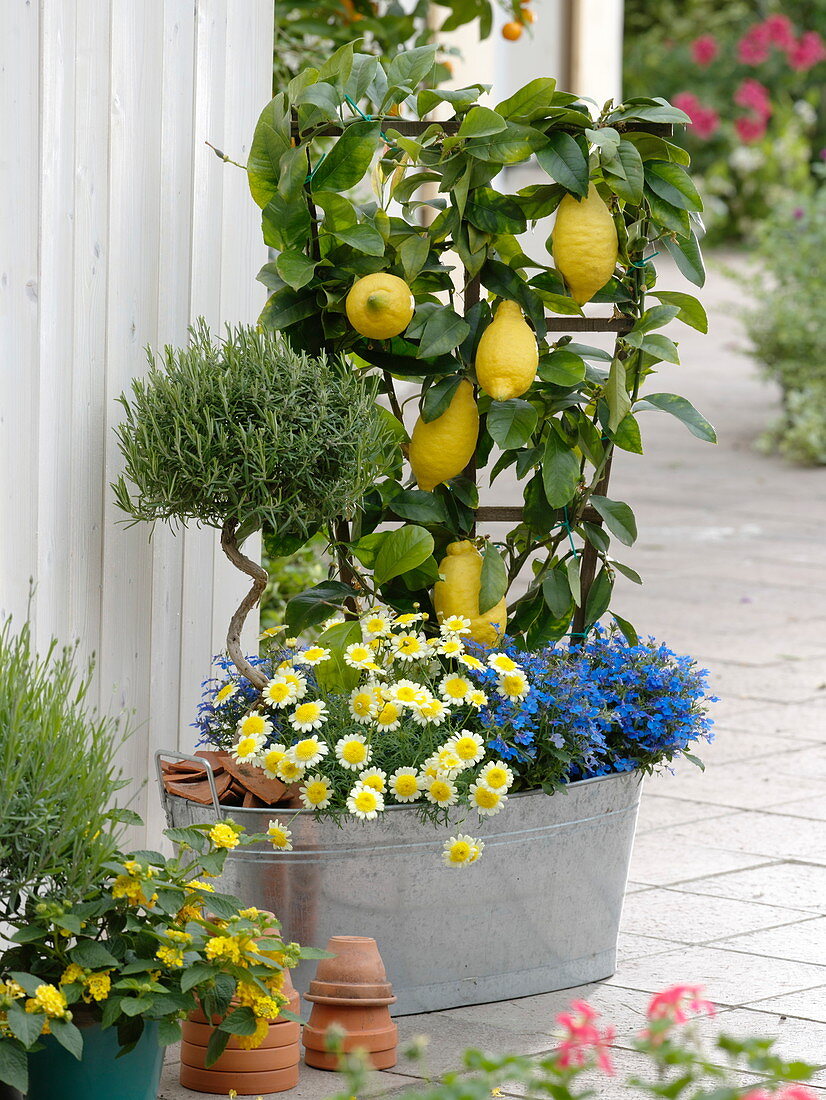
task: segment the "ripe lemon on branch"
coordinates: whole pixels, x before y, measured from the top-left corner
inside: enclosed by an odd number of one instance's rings
[[[464,378],[459,384],[445,412],[434,420],[426,423],[420,415],[415,425],[409,446],[408,457],[413,473],[420,488],[431,492],[437,485],[461,473],[475,452],[479,428],[479,416],[472,384]]]
[[[522,310],[516,302],[505,300],[499,304],[494,319],[482,335],[478,346],[475,364],[477,379],[480,385],[494,400],[503,401],[520,396],[529,389],[534,380],[538,364],[538,348],[534,333],[523,317]]]
[[[387,339],[398,335],[406,329],[414,313],[415,301],[408,285],[400,278],[391,274],[379,272],[359,278],[348,293],[345,304],[347,316],[354,329],[363,336],[375,339]]]
[[[463,616],[471,621],[470,638],[479,643],[492,646],[505,634],[507,615],[505,596],[494,607],[483,613],[479,612],[479,598],[483,560],[482,556],[472,542],[465,540],[452,543],[447,546],[445,556],[439,564],[439,572],[444,579],[437,582],[433,590],[433,606],[440,620],[455,615]]]
[[[551,237],[554,260],[557,268],[564,278],[574,300],[580,305],[585,304],[612,276],[618,260],[618,245],[616,229],[610,211],[592,183],[586,198],[580,201],[570,194],[565,196],[559,205]]]

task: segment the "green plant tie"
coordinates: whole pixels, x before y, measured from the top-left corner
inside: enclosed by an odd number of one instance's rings
[[[564,508],[564,519],[562,525],[567,532],[573,554],[575,561],[579,559],[578,552],[574,542],[568,515],[568,509],[566,505]]]
[[[652,253],[652,254],[640,261],[630,261],[630,266],[637,268],[641,268],[645,266],[652,260],[661,253],[658,250]]]
[[[326,151],[319,159],[312,171],[307,175],[305,179],[305,183],[311,181],[316,173],[318,169],[327,155]]]
[[[348,95],[345,95],[345,100],[350,107],[361,116],[362,120],[370,122],[371,121],[375,121],[371,115],[365,114],[355,101]],[[396,147],[394,143],[390,141],[384,131],[380,129],[380,135],[385,142],[391,147]]]

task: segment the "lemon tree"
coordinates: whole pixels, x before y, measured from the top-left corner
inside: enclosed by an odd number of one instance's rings
[[[264,328],[282,331],[295,348],[347,357],[354,372],[376,377],[396,453],[358,506],[336,524],[333,552],[340,569],[316,600],[304,593],[286,613],[295,628],[322,621],[347,596],[382,600],[402,612],[417,606],[435,616],[449,546],[467,543],[478,555],[476,618],[506,603],[508,632],[531,648],[568,635],[579,638],[608,613],[631,638],[635,631],[619,612],[623,583],[641,579],[621,557],[637,536],[632,506],[610,496],[610,470],[615,448],[642,454],[643,413],[660,411],[677,418],[698,438],[714,442],[714,429],[687,400],[656,385],[658,364],[679,362],[678,344],[659,329],[675,320],[706,331],[704,307],[684,289],[660,291],[653,254],[669,252],[687,281],[703,285],[701,204],[683,150],[670,139],[688,117],[661,98],[634,99],[593,112],[583,100],[541,77],[498,103],[482,84],[456,89],[432,88],[436,47],[421,44],[385,62],[347,43],[318,66],[301,72],[263,109],[253,137],[247,170],[252,197],[260,207],[264,240],[275,256],[258,275],[270,293],[259,320]],[[503,167],[534,163],[536,180],[508,194],[501,186]],[[509,508],[490,509],[483,496],[503,474],[516,484]],[[583,333],[611,332],[614,347],[592,346]],[[479,521],[496,522],[496,539],[478,538]],[[598,304],[599,318],[582,312],[586,302]],[[428,121],[437,106],[445,121]]]

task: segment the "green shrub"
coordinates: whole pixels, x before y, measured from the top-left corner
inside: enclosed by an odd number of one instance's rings
[[[272,541],[272,536],[265,536],[262,555],[262,564],[268,573],[269,579],[260,604],[260,623],[262,630],[280,627],[285,621],[285,611],[288,601],[293,597],[325,580],[328,574],[328,564],[324,556],[326,541],[322,535],[318,535],[290,555],[281,557],[276,553],[270,554],[268,548]]]
[[[765,375],[779,384],[783,399],[783,414],[762,439],[763,447],[778,451],[800,464],[826,464],[826,315],[822,306],[826,298],[826,271],[822,262],[826,246],[826,182],[812,198],[784,204],[760,229],[757,256],[765,275],[758,280],[748,280],[756,304],[746,317],[747,334]]]
[[[246,533],[262,528],[276,534],[279,551],[288,554],[335,517],[349,512],[379,475],[386,435],[381,409],[376,406],[374,385],[358,378],[349,366],[322,354],[316,357],[294,351],[282,336],[248,327],[227,328],[225,340],[214,341],[202,320],[190,332],[190,342],[183,348],[166,347],[160,366],[150,351],[148,375],[132,381],[133,397],[120,396],[127,417],[116,432],[125,461],[125,473],[114,486],[119,506],[137,520],[183,523],[190,520],[220,528],[232,520]],[[128,482],[137,490],[133,497]]]
[[[86,702],[92,670],[79,677],[73,648],[59,650],[54,640],[42,658],[34,651],[28,623],[16,634],[9,619],[0,628],[0,918],[10,920],[34,895],[45,899],[55,894],[71,903],[88,889],[117,848],[111,805],[115,793],[123,784],[114,759],[120,739],[117,720],[97,715]]]

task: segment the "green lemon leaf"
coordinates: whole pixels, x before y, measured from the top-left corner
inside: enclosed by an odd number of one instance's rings
[[[717,442],[716,432],[709,422],[686,398],[670,393],[656,393],[647,395],[635,404],[635,411],[642,411],[650,409],[658,409],[669,413],[684,423],[691,433],[702,440],[713,443]]]
[[[584,358],[564,348],[559,348],[540,359],[538,370],[539,377],[544,381],[570,389],[585,378],[586,368]]]
[[[617,159],[604,165],[606,181],[613,191],[626,202],[637,205],[642,199],[644,179],[643,163],[639,151],[633,143],[623,139],[617,150]]]
[[[538,422],[538,414],[536,408],[528,402],[520,399],[513,399],[505,401],[492,401],[487,416],[487,431],[503,451],[522,447],[529,441]]]
[[[333,234],[337,239],[349,245],[358,251],[371,256],[383,256],[385,249],[385,242],[379,231],[371,224],[365,222],[340,229]]]
[[[652,160],[646,162],[644,172],[647,186],[664,200],[677,208],[686,210],[701,211],[703,207],[702,200],[693,182],[687,172],[680,166],[669,161]]]
[[[377,148],[380,137],[380,123],[361,121],[349,125],[335,143],[325,158],[316,168],[312,178],[311,185],[313,190],[345,191],[359,183],[369,168]]]
[[[401,519],[421,524],[433,524],[438,525],[447,523],[447,514],[444,503],[440,498],[431,492],[415,489],[401,491],[391,498],[387,505],[388,510]]]
[[[696,286],[700,287],[704,285],[706,274],[701,250],[696,236],[693,232],[686,235],[678,236],[675,241],[666,236],[663,241],[671,254],[678,268],[685,277]]]
[[[465,207],[465,217],[473,225],[484,232],[496,234],[520,234],[525,232],[527,224],[525,215],[519,203],[512,197],[503,195],[488,187],[477,187],[470,192]]]
[[[575,493],[580,477],[579,462],[575,454],[552,427],[548,435],[542,463],[542,477],[546,498],[551,508],[559,508],[569,503]]]
[[[499,550],[493,543],[487,542],[482,553],[483,561],[480,579],[480,587],[478,601],[479,611],[482,615],[498,604],[505,594],[508,586],[506,566]]]
[[[521,121],[532,121],[534,117],[541,117],[545,109],[551,106],[557,82],[551,77],[542,77],[533,80],[496,106],[496,112],[505,118]]]
[[[374,568],[374,580],[378,587],[391,579],[419,566],[434,552],[433,536],[423,528],[415,525],[407,525],[392,531],[388,532],[377,553]]]
[[[297,290],[309,283],[313,277],[315,270],[315,262],[304,253],[296,250],[280,252],[275,262],[277,271],[281,277],[292,289]]]
[[[424,397],[421,410],[422,419],[426,423],[431,422],[439,417],[447,410],[462,379],[460,375],[452,375],[440,380],[427,390]]]
[[[569,611],[572,598],[567,571],[561,567],[557,567],[548,574],[542,583],[542,592],[546,605],[555,619],[560,618]]]
[[[629,645],[634,646],[639,645],[639,637],[633,625],[627,620],[612,612],[612,617]]]
[[[589,181],[588,160],[581,147],[571,135],[564,132],[559,131],[549,134],[547,144],[536,151],[536,159],[547,174],[573,194],[584,197],[588,194]]]
[[[441,308],[429,315],[420,339],[418,358],[430,358],[450,352],[460,344],[470,332],[469,325],[450,308]]]
[[[507,122],[499,113],[486,107],[480,106],[473,106],[462,121],[457,136],[461,138],[487,136],[499,133],[507,128]]]
[[[597,621],[609,607],[613,586],[613,578],[607,569],[603,566],[594,580],[589,590],[586,602],[585,623],[586,627],[590,626]]]
[[[357,595],[350,586],[338,581],[328,580],[301,593],[288,601],[285,610],[285,620],[291,633],[297,635],[330,617],[339,611],[346,598]]]
[[[636,523],[632,509],[625,503],[597,495],[593,495],[588,499],[590,503],[602,518],[607,528],[625,545],[632,546],[637,536]]]
[[[625,364],[620,358],[613,358],[605,388],[605,399],[608,405],[609,412],[608,429],[612,433],[616,431],[620,423],[631,410],[631,399],[626,387],[626,371]]]
[[[285,95],[279,92],[267,105],[260,114],[253,134],[247,166],[248,182],[253,199],[262,208],[266,206],[277,192],[281,166],[281,159],[291,146],[290,108]]]
[[[698,299],[691,295],[680,292],[669,292],[652,290],[650,293],[665,303],[677,306],[679,310],[676,316],[677,319],[703,333],[708,333],[708,319],[705,309]]]
[[[632,453],[642,454],[643,450],[639,425],[632,413],[628,413],[621,422],[613,435],[613,441],[616,446]]]

